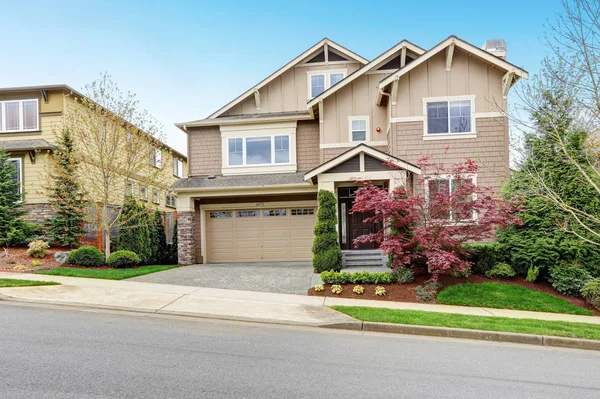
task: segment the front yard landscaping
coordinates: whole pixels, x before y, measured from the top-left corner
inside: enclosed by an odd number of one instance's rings
[[[573,304],[562,298],[542,292],[532,290],[521,286],[503,283],[493,282],[476,284],[472,283],[467,283],[451,286],[444,289],[440,292],[437,299],[437,303],[451,305],[484,307],[506,309],[561,313],[584,315],[591,315],[595,314],[591,310],[583,309]]]
[[[110,267],[59,267],[48,270],[37,271],[38,274],[53,275],[88,278],[92,278],[116,280],[121,280],[157,272],[171,269],[177,267],[176,265],[156,265],[152,266],[144,266],[121,269],[117,269]]]
[[[2,278],[0,281],[0,288],[21,287],[39,286],[50,285],[61,285],[57,282],[45,281],[34,281],[30,280],[10,279],[6,279]]]
[[[477,316],[432,312],[358,307],[334,306],[333,309],[359,320],[363,321],[415,325],[457,328],[542,335],[585,339],[600,340],[600,325],[594,324],[526,319],[517,319],[497,317]]]

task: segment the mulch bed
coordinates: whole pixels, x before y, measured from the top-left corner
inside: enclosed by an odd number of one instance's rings
[[[341,294],[337,295],[331,292],[331,284],[324,284],[325,290],[317,293],[312,286],[307,293],[309,296],[334,297],[386,301],[407,302],[418,303],[415,288],[430,278],[425,274],[416,274],[413,283],[405,284],[341,284],[343,290]],[[562,298],[579,307],[593,311],[596,316],[600,316],[600,311],[592,306],[583,299],[566,296],[559,293],[547,282],[541,282],[531,283],[524,281],[523,277],[517,276],[510,280],[506,280],[494,278],[489,278],[478,275],[472,275],[467,278],[456,278],[449,276],[441,276],[439,281],[444,287],[460,284],[467,282],[473,283],[496,282],[519,285],[533,290],[543,292],[558,297]],[[375,295],[375,286],[383,286],[386,290],[386,296],[379,296]],[[355,285],[362,285],[366,291],[361,295],[356,294],[352,291]],[[435,300],[430,303],[437,303]]]
[[[8,257],[4,257],[4,250],[0,248],[0,271],[5,272],[27,273],[39,270],[46,270],[62,266],[71,266],[69,265],[62,265],[54,260],[54,253],[60,251],[68,251],[71,249],[55,246],[48,248],[49,254],[43,258],[36,258],[29,256],[26,252],[29,248],[26,246],[17,246],[15,247],[9,247],[8,253]],[[41,262],[41,266],[32,266],[31,261],[37,260]],[[91,242],[84,242],[83,245],[91,245],[95,246],[95,242],[89,241]]]

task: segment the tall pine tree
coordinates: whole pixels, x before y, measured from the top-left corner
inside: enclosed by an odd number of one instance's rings
[[[52,207],[57,215],[49,221],[49,233],[53,241],[59,241],[61,245],[73,247],[80,244],[81,238],[85,232],[83,226],[85,219],[83,196],[77,173],[79,162],[75,155],[73,139],[70,129],[66,127],[57,137],[57,149],[53,152],[50,176],[52,181],[48,191]]]
[[[18,172],[14,164],[8,161],[8,155],[4,147],[0,147],[0,243],[5,249],[5,253],[8,254],[8,245],[15,244],[21,242],[26,239],[26,235],[30,232],[31,228],[22,218],[26,213],[22,205],[23,195],[20,190],[20,182],[18,176]]]

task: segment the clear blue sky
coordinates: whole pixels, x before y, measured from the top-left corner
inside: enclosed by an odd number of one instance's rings
[[[161,122],[169,144],[185,153],[186,137],[172,123],[203,118],[253,85],[326,36],[370,60],[401,40],[406,39],[428,49],[452,33],[480,47],[486,39],[502,38],[507,41],[508,60],[535,74],[547,50],[542,44],[545,21],[561,10],[560,0],[507,0],[503,2],[473,1],[373,1],[369,2],[335,1],[317,2],[257,1],[27,1],[0,0],[2,45],[0,49],[0,87],[65,83],[77,89],[99,77],[101,72],[109,72],[122,90],[136,93],[142,106]]]

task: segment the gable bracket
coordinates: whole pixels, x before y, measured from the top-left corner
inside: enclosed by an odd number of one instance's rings
[[[329,62],[328,53],[329,53],[328,48],[329,47],[327,42],[325,42],[324,47],[324,59],[326,66]]]
[[[48,104],[48,95],[47,90],[41,90],[41,93],[45,103]]]
[[[406,64],[406,58],[407,50],[405,46],[403,47],[402,47],[401,51],[400,68],[403,68]]]
[[[513,86],[514,83],[516,83],[515,76],[515,72],[513,71],[509,71],[503,76],[502,81],[502,94],[504,99],[506,99],[507,98],[509,89]]]
[[[391,95],[391,105],[394,106],[396,105],[397,92],[400,78],[397,76],[396,76],[392,84]]]
[[[254,89],[254,94],[256,109],[259,110],[260,110],[261,105],[260,102],[260,93],[258,89]]]
[[[28,153],[30,160],[31,163],[34,164],[35,164],[35,150],[29,150]]]
[[[446,71],[451,71],[451,69],[453,57],[454,52],[455,44],[453,41],[448,47],[446,51]]]

